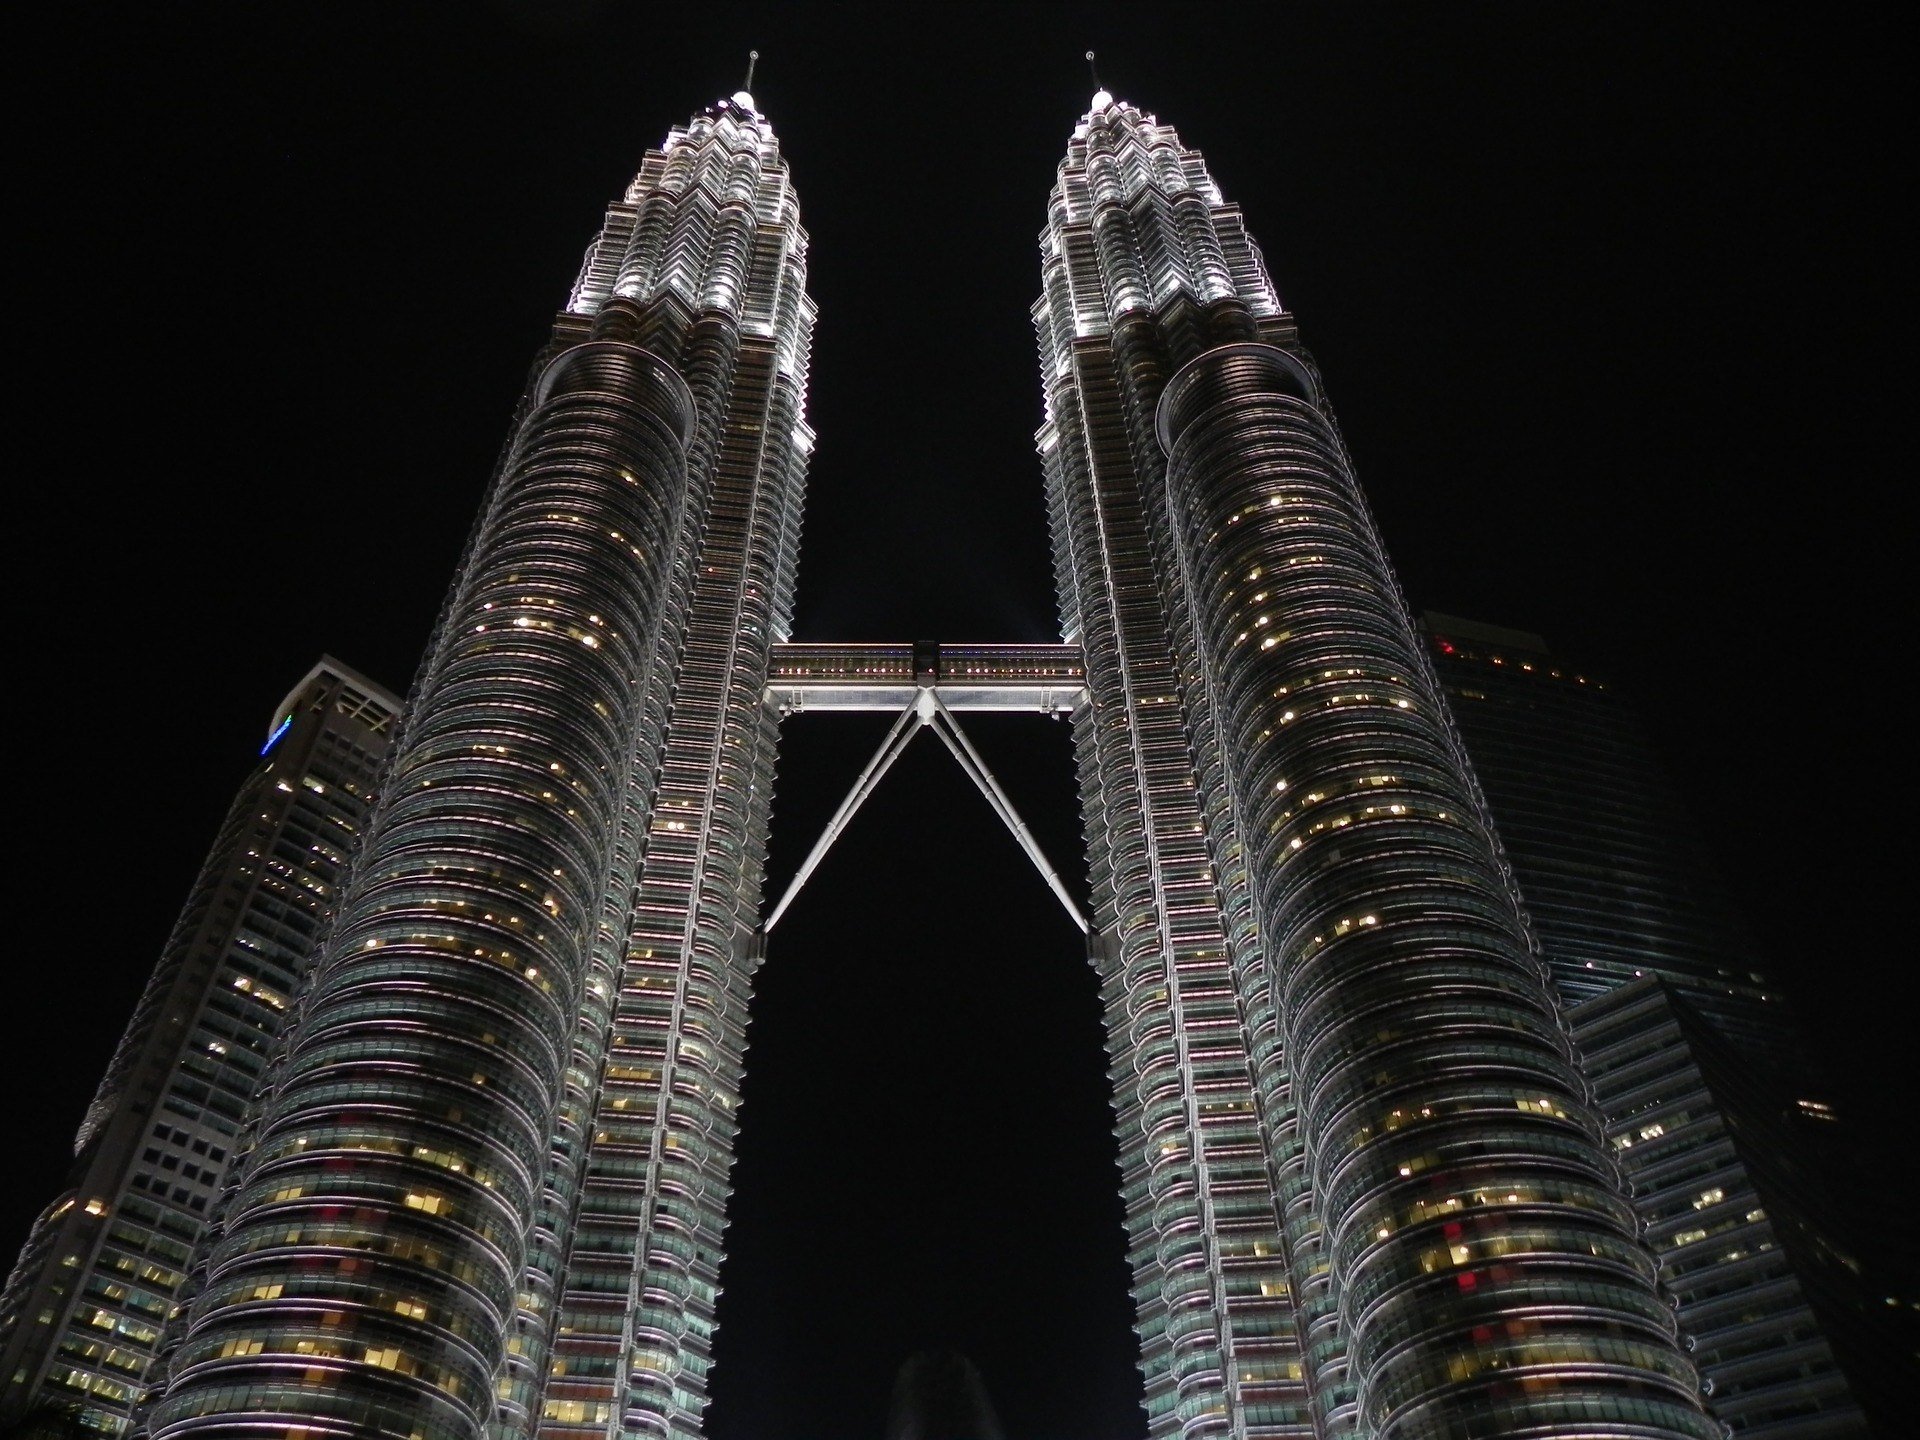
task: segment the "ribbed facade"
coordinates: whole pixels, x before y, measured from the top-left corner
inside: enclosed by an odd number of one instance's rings
[[[272,714],[260,758],[233,803],[75,1140],[75,1169],[32,1231],[0,1303],[0,1428],[39,1408],[66,1412],[80,1428],[108,1436],[123,1433],[208,1222],[253,1097],[357,839],[401,702],[392,694],[330,658],[321,660]]]
[[[806,463],[813,441],[802,414],[814,308],[805,293],[805,239],[790,178],[767,123],[739,96],[652,154],[591,253],[573,304],[591,303],[603,255],[624,255],[616,292],[651,297],[703,280],[679,363],[701,415],[688,476],[690,513],[675,560],[675,592],[685,600],[662,654],[672,690],[657,751],[658,787],[648,814],[629,813],[646,858],[606,955],[606,1020],[593,1005],[584,1026],[604,1025],[595,1058],[568,1093],[582,1105],[578,1201],[547,1207],[539,1234],[572,1237],[558,1291],[543,1400],[529,1420],[542,1436],[583,1435],[696,1436],[706,1402],[708,1366],[760,900],[779,716],[765,702],[772,644],[785,638],[792,602]],[[537,1383],[542,1315],[522,1311],[527,1383]],[[503,1433],[521,1434],[526,1423],[509,1413]]]
[[[1151,445],[1154,396],[1127,386],[1124,348],[1137,326],[1118,334],[1109,304],[1145,305],[1157,280],[1191,326],[1202,322],[1178,272],[1145,277],[1120,192],[1133,179],[1159,244],[1174,240],[1178,218],[1216,238],[1209,299],[1251,293],[1274,324],[1285,324],[1236,215],[1189,179],[1179,152],[1128,145],[1107,114],[1075,136],[1042,237],[1044,293],[1035,309],[1048,414],[1038,438],[1047,481],[1064,636],[1084,649],[1089,699],[1073,719],[1096,934],[1092,949],[1105,1007],[1150,1435],[1309,1435],[1313,1426],[1290,1293],[1316,1283],[1308,1267],[1287,1273],[1278,1160],[1266,1126],[1288,1104],[1271,1009],[1252,981],[1259,962],[1231,940],[1220,898],[1243,873],[1215,875],[1164,582],[1152,535],[1165,503],[1137,470],[1137,457]],[[1142,185],[1147,164],[1158,164],[1165,188]]]
[[[796,201],[770,128],[741,94],[676,129],[614,206],[534,375],[422,668],[338,919],[303,993],[146,1429],[157,1436],[381,1435],[426,1440],[496,1433],[696,1434],[752,956],[739,920],[756,910],[773,737],[762,703],[769,647],[786,621],[808,434],[801,417],[811,322]]]
[[[1066,632],[1086,648],[1090,698],[1076,723],[1120,1120],[1152,1435],[1265,1434],[1703,1436],[1715,1434],[1583,1092],[1568,1039],[1443,704],[1319,386],[1235,210],[1169,128],[1102,94],[1069,145],[1042,238],[1044,293],[1035,311],[1048,416],[1038,440],[1047,469]]]

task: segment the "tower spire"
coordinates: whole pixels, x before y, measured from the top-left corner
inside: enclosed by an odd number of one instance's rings
[[[734,104],[755,115],[759,114],[755,100],[751,92],[759,52],[755,49],[749,51],[749,61],[742,87],[730,97]]]
[[[1090,49],[1085,52],[1085,57],[1088,63],[1095,90],[1090,106],[1090,112],[1096,114],[1110,107],[1113,103],[1113,96],[1101,83],[1098,75],[1095,52]]]

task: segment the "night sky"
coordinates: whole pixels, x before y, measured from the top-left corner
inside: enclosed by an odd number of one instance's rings
[[[1827,18],[1741,7],[1262,7],[1259,19],[1191,5],[939,8],[930,19],[797,7],[497,3],[480,6],[190,6],[144,23],[73,7],[33,59],[40,101],[16,139],[13,224],[15,587],[15,914],[28,919],[0,1064],[13,1101],[0,1265],[59,1182],[65,1147],[275,703],[323,651],[406,688],[528,366],[608,202],[670,126],[739,84],[749,46],[763,52],[755,88],[796,174],[819,309],[809,413],[816,430],[795,636],[818,640],[1045,640],[1057,635],[1034,431],[1041,414],[1029,310],[1048,186],[1088,92],[1085,48],[1114,92],[1177,125],[1245,214],[1330,391],[1412,603],[1533,631],[1640,700],[1685,797],[1833,1072],[1829,1091],[1868,1137],[1907,1130],[1912,888],[1902,867],[1911,638],[1891,607],[1911,568],[1895,527],[1896,295],[1891,215],[1909,186],[1892,9]],[[1095,987],[1073,928],[944,752],[921,739],[776,932],[755,1009],[710,1440],[879,1440],[894,1370],[913,1349],[949,1344],[970,1354],[1019,1440],[1120,1440],[1141,1435]],[[776,884],[793,869],[887,722],[815,715],[789,724],[772,855]],[[1082,884],[1066,725],[1023,716],[969,725],[1062,871]]]

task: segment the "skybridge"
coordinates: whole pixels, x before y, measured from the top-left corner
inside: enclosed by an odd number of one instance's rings
[[[1071,713],[1086,697],[1084,661],[1078,645],[947,645],[924,642],[915,644],[776,644],[772,651],[767,700],[782,716],[819,711],[894,713],[895,722],[761,927],[763,943],[833,844],[905,749],[923,729],[933,732],[971,778],[1083,934],[1091,926],[956,718],[959,712],[1039,713],[1057,718]]]

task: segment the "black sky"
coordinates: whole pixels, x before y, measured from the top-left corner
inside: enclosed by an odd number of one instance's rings
[[[1533,630],[1636,696],[1863,1131],[1904,1129],[1906,1048],[1913,1018],[1904,849],[1911,638],[1892,608],[1910,578],[1893,444],[1907,413],[1892,216],[1911,181],[1892,12],[1543,6],[829,8],[495,3],[489,6],[169,6],[162,20],[69,8],[36,56],[38,104],[14,140],[15,530],[17,949],[3,1080],[20,1099],[0,1247],[23,1235],[273,705],[323,650],[404,689],[534,353],[607,203],[669,126],[738,84],[746,50],[797,179],[820,311],[809,413],[818,435],[795,631],[801,639],[1050,639],[1055,621],[1034,432],[1041,405],[1029,318],[1047,187],[1089,89],[1080,52],[1093,45],[1110,88],[1177,125],[1238,202],[1319,362],[1413,604]],[[1035,1440],[1108,1440],[1140,1434],[1095,995],[1072,929],[943,754],[922,741],[779,930],[756,1007],[711,1440],[855,1440],[880,1434],[894,1368],[912,1349],[951,1344],[976,1359],[1012,1433]],[[773,868],[788,873],[878,732],[813,716],[789,726]],[[980,740],[1062,868],[1078,873],[1066,727],[1035,719],[980,726]]]

